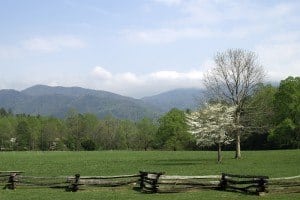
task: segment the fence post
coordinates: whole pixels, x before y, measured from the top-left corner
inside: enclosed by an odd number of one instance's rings
[[[140,189],[143,189],[145,186],[144,180],[148,173],[146,172],[140,171]]]
[[[68,191],[77,192],[79,189],[80,174],[75,174],[75,177],[74,182],[69,185],[66,189],[66,191]]]
[[[222,174],[219,187],[220,187],[221,190],[226,190],[226,189],[228,185],[228,183],[226,179],[226,175],[227,174],[223,173]]]
[[[15,190],[16,188],[16,181],[17,183],[16,177],[17,173],[10,173],[10,175],[8,179],[8,186],[7,184],[8,189]]]
[[[256,190],[257,194],[260,195],[268,191],[266,189],[267,180],[263,177],[262,177],[260,178],[259,179],[258,184],[258,188]]]
[[[159,177],[164,173],[158,173],[157,172],[156,177],[152,182],[152,191],[153,193],[157,193],[158,191],[158,186],[159,188],[158,183]]]
[[[78,191],[79,187],[78,184],[79,186],[80,174],[75,174],[75,183],[73,185],[73,190],[71,191],[75,192]]]

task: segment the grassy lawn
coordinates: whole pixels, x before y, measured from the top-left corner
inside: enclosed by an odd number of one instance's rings
[[[216,152],[208,152],[204,151],[192,152],[151,151],[147,152],[123,151],[78,152],[0,152],[0,171],[13,170],[24,171],[26,176],[70,176],[79,173],[83,176],[88,175],[110,175],[133,174],[138,173],[139,170],[164,172],[168,175],[206,175],[221,174],[222,172],[248,175],[266,175],[272,177],[293,176],[300,175],[300,150],[286,150],[282,151],[251,151],[243,152],[243,158],[240,160],[233,159],[234,152],[223,152],[223,164],[216,164]],[[55,199],[136,199],[215,199],[217,198],[228,199],[300,199],[300,193],[286,194],[268,194],[263,197],[252,196],[237,193],[201,190],[190,191],[185,193],[167,194],[142,194],[134,190],[130,187],[123,187],[121,188],[87,188],[76,193],[69,193],[59,189],[38,188],[38,189],[20,188],[14,191],[4,190],[0,190],[0,199]]]

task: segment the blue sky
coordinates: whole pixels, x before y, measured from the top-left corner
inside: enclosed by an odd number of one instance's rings
[[[109,91],[138,98],[155,94],[176,88],[195,87],[201,87],[201,78],[206,71],[213,67],[213,56],[219,51],[223,51],[229,48],[241,48],[256,52],[267,73],[266,81],[282,80],[288,76],[300,76],[300,1],[276,0],[241,0],[237,1],[225,0],[73,0],[0,0],[0,89],[10,88],[20,90],[36,84],[45,84],[53,86],[76,86]]]

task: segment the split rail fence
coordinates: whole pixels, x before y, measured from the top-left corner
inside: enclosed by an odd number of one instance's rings
[[[300,176],[276,178],[270,178],[266,176],[238,175],[230,174],[199,176],[187,176],[167,175],[163,172],[152,172],[140,171],[139,173],[130,175],[110,176],[82,176],[78,173],[73,176],[45,177],[24,176],[24,173],[20,171],[0,171],[0,185],[3,185],[3,189],[12,189],[30,187],[40,187],[59,188],[74,192],[84,189],[87,187],[113,187],[129,185],[145,193],[156,193],[183,192],[192,189],[209,189],[262,195],[268,192],[288,193],[293,192],[300,192]]]

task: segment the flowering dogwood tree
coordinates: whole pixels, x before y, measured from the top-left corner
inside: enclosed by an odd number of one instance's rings
[[[214,104],[208,104],[203,108],[197,111],[190,113],[186,114],[187,122],[189,126],[189,132],[196,137],[197,143],[202,146],[207,146],[218,145],[218,163],[220,163],[222,159],[221,156],[221,149],[222,145],[230,143],[234,139],[229,134],[237,127],[234,123],[234,113],[237,107],[233,106],[227,106],[220,103]]]

